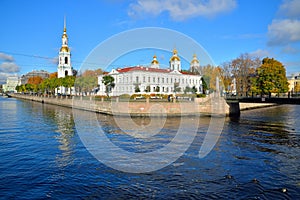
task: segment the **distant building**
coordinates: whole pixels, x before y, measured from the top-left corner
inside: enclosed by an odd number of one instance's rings
[[[48,72],[44,70],[35,70],[31,72],[29,72],[26,74],[21,76],[20,80],[22,85],[27,84],[27,83],[29,79],[29,78],[38,76],[44,79],[49,78],[49,72]]]
[[[6,92],[16,92],[16,89],[15,89],[18,84],[19,86],[19,78],[16,76],[10,76],[12,77],[7,77],[7,81],[6,84],[3,85],[3,91]]]
[[[127,94],[131,95],[135,93],[144,93],[167,94],[173,94],[176,90],[176,93],[183,93],[188,88],[195,88],[198,92],[202,93],[202,86],[201,75],[197,75],[190,72],[186,72],[181,70],[181,62],[176,49],[174,49],[173,54],[169,62],[169,69],[160,69],[158,60],[156,56],[154,56],[150,66],[134,66],[117,69],[112,69],[112,71],[106,74],[98,76],[99,90],[97,94],[102,95],[106,95],[106,88],[102,81],[104,76],[110,75],[114,78],[115,86],[112,91],[110,95],[113,96],[118,96],[123,94]],[[196,69],[200,67],[199,62],[195,54],[191,63],[190,69]]]
[[[289,88],[289,92],[295,93],[299,93],[300,91],[300,73],[296,74],[297,75],[293,74],[290,76],[286,78],[288,78]]]

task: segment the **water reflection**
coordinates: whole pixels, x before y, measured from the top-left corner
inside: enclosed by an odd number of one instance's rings
[[[0,133],[0,194],[3,199],[43,199],[47,198],[58,199],[129,199],[137,198],[156,199],[299,199],[300,189],[300,150],[299,146],[300,120],[300,106],[284,106],[243,112],[240,118],[232,120],[228,117],[222,134],[214,149],[204,159],[199,159],[198,153],[208,126],[211,122],[211,118],[199,118],[199,125],[195,138],[184,154],[171,164],[157,171],[141,174],[124,173],[113,169],[95,159],[83,146],[76,129],[72,109],[12,99],[7,99],[2,103],[0,98],[1,120]],[[116,121],[125,119],[104,115],[95,114],[96,122],[105,133],[106,137],[117,146],[130,152],[143,153],[162,148],[174,138],[179,126],[183,119],[175,118],[167,118],[160,132],[142,137],[126,133],[134,133],[135,129],[126,122],[121,129]],[[153,125],[154,132],[161,125],[160,118],[132,118],[133,123],[140,127]],[[186,118],[183,128],[189,135],[189,128],[194,125],[196,118]],[[7,103],[13,103],[17,109],[12,112],[3,105]],[[97,131],[97,126],[90,127],[90,123],[84,123],[86,127]],[[79,111],[81,117],[86,118],[85,112]],[[111,159],[120,159],[118,156]]]
[[[43,111],[44,117],[50,119],[56,126],[55,132],[58,134],[54,136],[57,140],[59,142],[58,149],[61,150],[61,154],[56,155],[57,162],[58,167],[65,167],[69,165],[73,162],[74,158],[74,151],[75,145],[73,139],[75,133],[74,128],[75,125],[72,113],[70,109],[66,108],[49,105],[44,105],[43,107]]]

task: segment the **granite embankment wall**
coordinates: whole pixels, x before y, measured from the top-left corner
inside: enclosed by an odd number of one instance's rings
[[[193,101],[171,102],[164,102],[152,100],[140,101],[117,101],[119,100],[113,101],[95,100],[91,97],[86,99],[81,97],[52,97],[36,96],[17,94],[11,94],[12,97],[50,104],[85,110],[104,114],[124,116],[162,116],[166,115],[171,116],[179,116],[202,115],[240,115],[240,110],[244,110],[257,108],[271,106],[270,104],[262,103],[237,103],[239,102],[226,103],[224,98],[211,95],[205,98],[198,98]]]

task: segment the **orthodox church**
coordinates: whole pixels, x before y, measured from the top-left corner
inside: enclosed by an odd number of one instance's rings
[[[149,66],[135,66],[116,69],[112,69],[112,71],[106,74],[100,75],[98,78],[99,90],[97,94],[100,95],[106,95],[106,90],[105,86],[102,82],[104,76],[111,75],[114,79],[115,86],[112,90],[110,96],[118,96],[123,94],[127,94],[131,95],[135,93],[146,93],[165,94],[184,93],[186,88],[196,88],[198,93],[202,93],[202,82],[201,80],[202,76],[195,73],[200,67],[200,63],[195,54],[190,64],[190,72],[182,71],[180,58],[176,49],[174,49],[171,57],[169,61],[169,69],[161,69],[158,62],[156,55],[153,56],[153,59]]]

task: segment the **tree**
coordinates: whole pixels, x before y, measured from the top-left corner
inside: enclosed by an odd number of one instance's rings
[[[185,94],[191,92],[191,88],[189,86],[185,86],[187,87],[184,89],[184,92]]]
[[[197,89],[194,85],[191,89],[191,91],[194,95],[195,94],[197,93]]]
[[[252,79],[252,91],[259,93],[265,94],[276,93],[284,93],[288,91],[288,83],[286,75],[286,71],[285,68],[282,63],[278,61],[273,58],[264,58],[260,67],[256,69],[256,75],[257,76]]]
[[[140,89],[138,84],[136,84],[135,87],[135,91],[136,93],[140,92]]]
[[[252,58],[249,54],[245,53],[246,54],[242,54],[237,58],[231,61],[231,72],[236,81],[236,92],[241,95],[246,95],[251,89],[251,78],[255,75],[255,71],[258,66],[259,68],[260,63],[261,63],[259,59],[257,58]]]
[[[103,73],[101,69],[98,69],[94,70],[86,70],[82,72],[79,74],[74,82],[75,82],[75,85],[76,91],[81,92],[89,92],[98,87],[98,76]]]
[[[205,76],[201,77],[202,86],[202,90],[203,94],[206,94],[206,90],[208,90],[208,87],[204,78],[206,76],[204,75]]]
[[[56,78],[58,77],[58,73],[57,72],[53,72],[55,73],[51,73],[49,76],[49,79]]]
[[[219,68],[220,77],[222,82],[224,86],[224,88],[226,92],[230,92],[231,90],[232,76],[231,71],[232,71],[231,67],[231,63],[229,62],[225,62],[223,63],[222,64],[222,68]]]
[[[157,86],[156,85],[155,92],[160,92],[160,88],[161,87]]]
[[[148,92],[146,93],[150,92],[150,88],[151,89],[149,85],[147,86],[146,87],[145,92]]]
[[[27,82],[28,84],[37,85],[41,83],[42,83],[43,79],[42,77],[38,76],[32,76],[34,77],[30,77]]]
[[[106,93],[109,98],[109,94],[114,87],[115,87],[114,79],[115,78],[110,75],[105,75],[107,76],[103,76],[102,84],[103,83],[105,85],[106,89]]]

